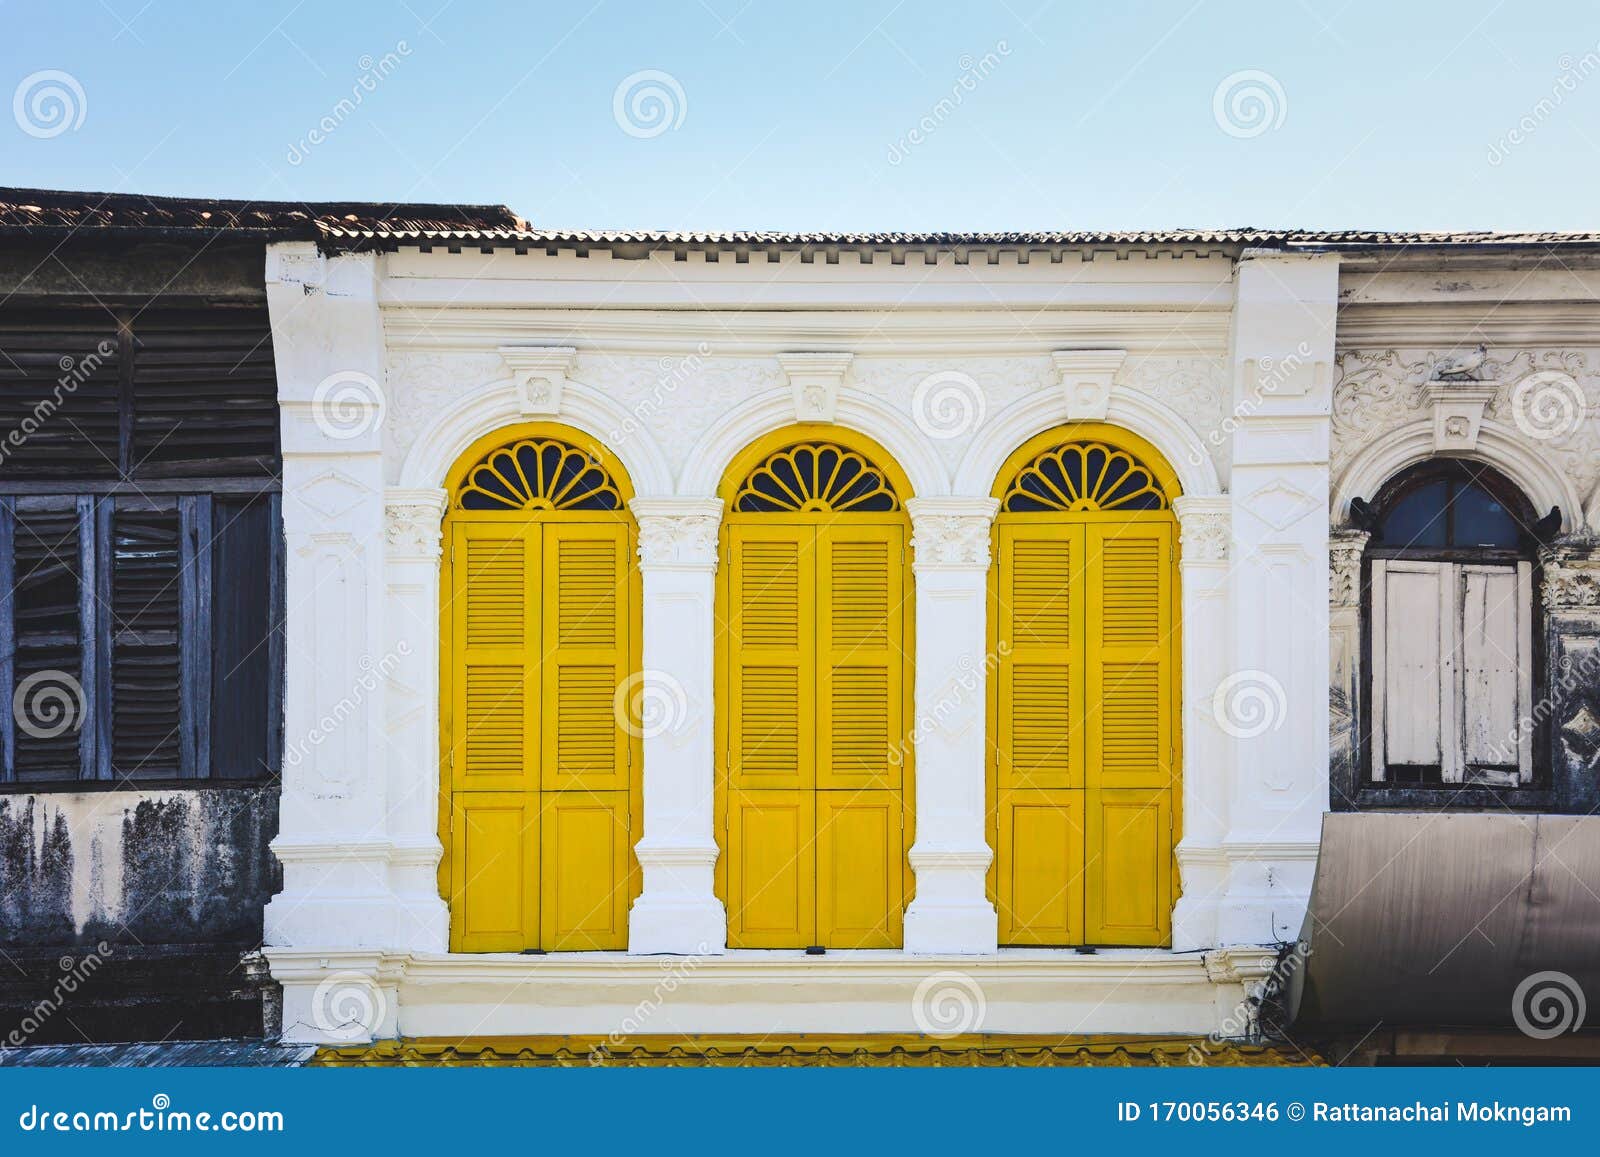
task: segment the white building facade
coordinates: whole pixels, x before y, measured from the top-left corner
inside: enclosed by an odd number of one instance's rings
[[[580,1034],[999,1033],[1241,1035],[1236,1010],[1304,923],[1324,812],[1360,806],[1577,808],[1591,793],[1600,714],[1593,660],[1600,633],[1599,311],[1590,276],[1513,239],[1450,249],[1383,239],[1196,234],[1136,237],[844,238],[494,234],[370,235],[272,246],[266,270],[281,396],[288,611],[283,804],[276,851],[285,885],[266,911],[268,961],[284,990],[284,1038],[341,1045],[380,1039]],[[617,914],[584,951],[546,910],[543,941],[488,930],[520,884],[502,863],[477,881],[464,843],[450,698],[472,676],[472,624],[455,618],[463,489],[497,448],[554,441],[606,464],[635,612],[617,611],[632,641],[615,656],[618,771],[586,800],[618,801]],[[726,586],[749,520],[752,465],[805,445],[862,458],[892,492],[882,534],[903,554],[905,708],[887,717],[895,771],[849,798],[887,801],[887,919],[872,937],[839,941],[864,861],[815,818],[817,896],[804,929],[765,936],[739,888],[761,865],[771,811],[741,810],[734,698],[741,628]],[[1087,895],[1052,916],[1015,914],[1028,874],[1055,870],[1006,818],[1007,768],[1021,767],[1010,704],[1041,679],[1000,621],[1019,452],[1129,453],[1173,531],[1163,633],[1172,651],[1142,709],[1162,716],[1163,797],[1109,777],[1115,740],[1081,758],[1030,818],[1090,846]],[[1482,562],[1453,539],[1419,562],[1397,547],[1385,489],[1435,462],[1482,465],[1522,497],[1539,538]],[[561,875],[560,833],[583,831],[578,798],[545,780],[530,862]],[[1158,831],[1141,902],[1161,910],[1119,928],[1118,880],[1147,870],[1149,848],[1116,853],[1109,816]],[[1386,690],[1430,658],[1442,688],[1405,735]],[[1431,652],[1395,633],[1426,581],[1436,593]],[[1460,728],[1468,714],[1527,731],[1504,760]],[[1090,682],[1089,700],[1063,698],[1111,734],[1110,684]],[[1087,610],[1106,643],[1090,662],[1118,662],[1110,611]],[[522,688],[563,721],[546,684]],[[499,778],[484,806],[512,808]],[[803,807],[846,807],[820,789]]]

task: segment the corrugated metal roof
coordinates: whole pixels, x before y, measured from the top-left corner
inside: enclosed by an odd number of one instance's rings
[[[291,1067],[305,1064],[317,1051],[314,1046],[288,1046],[258,1041],[227,1040],[154,1043],[50,1045],[0,1049],[0,1067]]]

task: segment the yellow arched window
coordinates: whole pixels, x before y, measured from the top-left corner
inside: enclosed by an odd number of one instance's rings
[[[1152,446],[1115,427],[1085,423],[1046,433],[1022,446],[1003,467],[993,493],[1001,502],[990,582],[990,633],[998,670],[990,683],[990,828],[997,856],[990,879],[1004,945],[1159,945],[1169,942],[1179,790],[1179,639],[1175,517],[1176,478]]]
[[[909,873],[905,853],[911,837],[909,749],[911,618],[905,482],[882,449],[863,439],[803,440],[792,431],[757,443],[737,459],[722,487],[727,507],[719,571],[718,692],[719,747],[718,788],[719,887],[728,909],[730,947],[898,947]]]
[[[446,854],[439,878],[451,912],[451,947],[459,952],[625,948],[627,908],[638,879],[632,851],[639,822],[639,765],[636,734],[620,707],[630,671],[637,670],[639,597],[627,484],[617,463],[600,450],[582,448],[577,431],[543,426],[501,432],[469,449],[450,478],[441,595],[442,833]]]

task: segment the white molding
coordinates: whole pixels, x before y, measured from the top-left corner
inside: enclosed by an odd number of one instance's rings
[[[364,981],[383,997],[367,1040],[383,1036],[768,1034],[801,1032],[922,1033],[948,1028],[969,1032],[1086,1034],[1095,1033],[1203,1034],[1224,1032],[1250,981],[1270,970],[1270,946],[1205,953],[1113,948],[1088,957],[1069,950],[1005,949],[992,956],[916,955],[893,951],[840,951],[813,958],[800,952],[735,950],[719,956],[644,958],[617,953],[562,953],[536,957],[507,954],[381,954],[336,950],[266,948],[273,977],[284,985],[286,1040],[328,1044],[312,1016],[319,984]],[[939,1006],[948,1000],[971,1023],[948,1025]]]
[[[677,490],[684,497],[714,496],[728,467],[741,452],[768,433],[795,425],[793,396],[787,387],[758,394],[724,415],[703,435],[689,454]],[[846,387],[839,390],[835,423],[879,441],[909,478],[915,497],[932,497],[950,493],[947,473],[930,441],[909,416],[878,399]]]
[[[1472,452],[1457,455],[1495,467],[1521,488],[1541,516],[1552,507],[1561,508],[1563,532],[1569,533],[1583,527],[1584,505],[1571,479],[1514,432],[1489,419],[1483,419]],[[1376,437],[1352,457],[1337,478],[1332,499],[1332,520],[1335,527],[1344,525],[1348,520],[1352,498],[1372,499],[1389,479],[1404,469],[1435,456],[1434,417],[1430,413]]]
[[[406,455],[397,484],[401,487],[418,488],[442,486],[451,467],[477,439],[504,427],[525,421],[522,390],[514,379],[502,379],[469,392],[442,413],[426,429]],[[671,470],[659,446],[630,414],[605,395],[573,379],[565,383],[560,421],[590,435],[619,457],[637,495],[662,496],[673,493]]]
[[[1146,394],[1119,386],[1112,389],[1105,420],[1152,442],[1178,476],[1184,494],[1196,497],[1221,494],[1222,488],[1214,464],[1199,435],[1179,414],[1161,401]],[[956,471],[953,492],[959,495],[989,495],[1004,461],[1029,438],[1070,420],[1063,390],[1040,390],[1010,405],[979,428]]]
[[[779,353],[776,358],[788,380],[793,395],[795,422],[832,422],[836,419],[838,399],[843,377],[851,362],[853,354],[830,352]]]

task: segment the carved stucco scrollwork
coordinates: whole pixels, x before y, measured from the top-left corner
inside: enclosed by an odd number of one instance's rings
[[[1359,607],[1361,565],[1363,554],[1370,536],[1369,531],[1339,531],[1330,538],[1329,549],[1330,607],[1352,609]]]
[[[1544,606],[1551,611],[1600,611],[1600,551],[1584,547],[1572,548],[1552,547],[1541,552],[1543,579],[1541,593]]]
[[[390,557],[438,560],[441,556],[443,502],[400,501],[385,503],[385,540]]]
[[[1444,350],[1404,349],[1346,351],[1339,357],[1339,378],[1334,389],[1331,430],[1331,462],[1336,477],[1359,452],[1390,431],[1432,413],[1429,385]],[[1591,416],[1556,436],[1534,437],[1523,431],[1526,444],[1572,480],[1580,494],[1596,493],[1600,482],[1600,423],[1591,417],[1600,410],[1600,365],[1592,365],[1589,351],[1569,349],[1527,349],[1519,350],[1491,350],[1476,372],[1479,378],[1501,384],[1484,409],[1483,416],[1510,430],[1519,430],[1513,399],[1517,383],[1535,373],[1566,375],[1584,395]],[[1581,513],[1573,510],[1568,516],[1576,519]]]
[[[715,568],[719,519],[708,515],[671,516],[667,515],[647,515],[639,517],[638,550],[641,564],[647,566],[682,565],[702,565]]]
[[[972,515],[924,515],[915,519],[912,542],[917,567],[947,567],[987,569],[990,561],[990,519],[984,516]]]
[[[1218,511],[1180,512],[1180,542],[1181,558],[1186,562],[1223,562],[1228,558],[1230,533],[1230,519],[1226,513]]]

